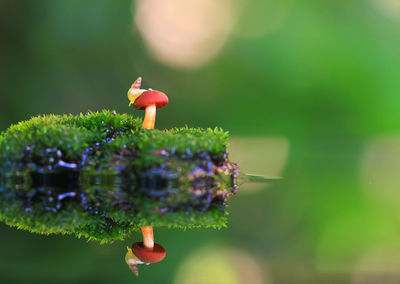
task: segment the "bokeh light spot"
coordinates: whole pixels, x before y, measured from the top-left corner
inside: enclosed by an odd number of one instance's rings
[[[233,0],[171,0],[167,1],[159,0],[138,0],[136,4],[135,23],[139,31],[143,37],[148,47],[154,56],[163,63],[176,67],[182,67],[191,68],[201,66],[216,56],[221,50],[227,40],[230,33],[233,27],[235,16],[235,6]]]
[[[400,247],[397,245],[388,247],[376,249],[369,252],[359,259],[356,265],[355,271],[354,271],[351,283],[356,284],[373,284],[377,283],[382,284],[395,284],[399,283],[400,279]]]
[[[400,136],[382,136],[371,139],[368,143],[361,161],[360,175],[366,195],[371,198],[371,200],[384,202],[387,205],[392,205],[396,207],[400,204],[400,174]]]
[[[254,284],[263,283],[268,284],[272,283],[268,275],[268,271],[264,269],[264,271],[261,269],[255,258],[246,252],[236,249],[227,247],[223,248],[215,246],[205,246],[184,259],[177,272],[174,283],[179,284],[183,284],[200,283],[205,284],[210,283],[229,284],[250,283]]]
[[[379,11],[380,11],[385,15],[395,20],[400,20],[400,1],[398,0],[373,0],[373,3]]]

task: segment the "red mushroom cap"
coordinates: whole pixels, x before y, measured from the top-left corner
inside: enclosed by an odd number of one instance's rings
[[[155,263],[161,261],[166,256],[166,252],[164,248],[160,245],[156,243],[155,243],[153,248],[148,248],[144,246],[143,242],[137,242],[132,245],[132,250],[134,254],[135,255],[142,261],[146,263]]]
[[[164,107],[168,102],[168,98],[163,92],[155,90],[148,90],[144,92],[135,100],[134,104],[135,108],[140,110],[144,110],[148,105],[155,104],[157,109],[160,108]]]

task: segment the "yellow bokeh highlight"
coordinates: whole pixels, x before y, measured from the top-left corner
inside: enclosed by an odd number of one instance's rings
[[[174,284],[211,284],[215,283],[222,284],[237,284],[246,283],[259,284],[266,283],[264,284],[272,283],[267,274],[267,270],[262,270],[253,256],[243,251],[232,248],[216,246],[206,246],[191,254],[183,260],[178,270],[174,280]]]

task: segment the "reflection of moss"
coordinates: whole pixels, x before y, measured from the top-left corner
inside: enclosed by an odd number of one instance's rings
[[[140,128],[141,120],[128,115],[122,115],[107,111],[76,116],[68,115],[60,116],[52,115],[36,117],[12,126],[0,135],[0,174],[5,182],[0,188],[0,219],[11,225],[34,232],[47,234],[54,233],[73,234],[90,239],[106,242],[116,239],[124,239],[131,231],[136,230],[145,225],[181,228],[202,227],[220,228],[226,224],[226,214],[225,210],[227,198],[235,192],[236,186],[237,167],[228,161],[226,150],[228,134],[220,129],[204,129],[184,128],[168,130],[144,130]]]

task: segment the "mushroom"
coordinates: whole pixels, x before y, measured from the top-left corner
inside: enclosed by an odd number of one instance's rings
[[[145,117],[141,128],[149,129],[153,129],[155,124],[156,114],[156,109],[164,107],[168,102],[168,98],[163,92],[151,89],[147,90],[140,89],[141,85],[141,77],[139,77],[132,85],[128,92],[128,97],[130,101],[130,105],[133,104],[135,108],[141,110],[145,110]]]
[[[166,255],[166,251],[160,244],[154,243],[153,228],[148,226],[141,228],[143,236],[143,242],[137,242],[132,245],[132,251],[135,256],[141,261],[148,264],[153,263],[159,262],[159,261],[163,260]]]

